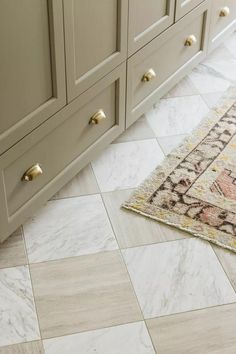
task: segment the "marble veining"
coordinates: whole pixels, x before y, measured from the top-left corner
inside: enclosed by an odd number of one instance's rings
[[[34,216],[24,225],[24,229],[27,251],[31,263],[82,255],[110,250],[118,248],[108,217],[100,195],[82,196],[81,197],[50,201]]]
[[[158,138],[158,142],[160,145],[162,149],[165,154],[165,155],[169,154],[172,150],[182,143],[185,137],[186,139],[187,135],[188,134],[182,134],[180,135],[176,135],[171,137],[171,139],[168,137],[162,137]]]
[[[142,310],[145,318],[149,318],[183,312],[213,306],[224,304],[236,301],[236,295],[217,258],[209,244],[197,239],[185,239],[171,242],[128,249],[123,251],[123,254]]]
[[[170,136],[190,133],[195,126],[207,115],[209,109],[203,99],[198,95],[193,96],[176,97],[167,99],[161,99],[159,103],[156,104],[155,108],[146,113],[146,116],[150,125],[154,131],[157,137]]]
[[[86,354],[130,354],[155,354],[149,335],[145,326],[144,322],[138,322],[129,324],[87,332],[61,337],[50,339],[44,341],[45,354],[65,354],[65,347],[66,349],[66,353],[71,354],[79,354],[77,353]]]
[[[163,159],[164,155],[160,147],[155,139],[147,139],[149,140],[144,140],[115,144],[113,144],[106,149],[92,164],[98,183],[102,192],[112,191],[112,190],[132,188],[135,187],[142,182]]]
[[[0,346],[6,346],[12,344],[39,339],[40,338],[37,319],[33,297],[29,271],[27,266],[20,266],[18,267],[1,269],[0,272]]]

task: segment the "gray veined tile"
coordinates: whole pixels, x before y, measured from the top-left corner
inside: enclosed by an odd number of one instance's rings
[[[189,78],[190,77],[184,77],[181,81],[170,90],[163,98],[168,98],[184,96],[193,95],[199,94],[197,90]]]
[[[223,267],[235,290],[236,292],[236,254],[221,247],[213,246],[216,253]]]
[[[11,267],[19,265],[23,265],[27,264],[27,258],[26,258],[24,242],[22,234],[21,228],[17,230],[11,235],[11,236],[2,243],[0,245],[0,268],[4,268]]]
[[[135,248],[122,251],[131,277],[132,282],[145,318],[150,318],[182,312],[229,303],[236,301],[236,295],[217,258],[209,244],[198,239],[182,240]]]
[[[28,341],[36,340],[40,338],[37,319],[33,297],[29,271],[27,266],[20,266],[18,267],[1,269],[0,272],[0,346],[5,346],[17,343]]]
[[[180,145],[187,136],[186,134],[181,134],[183,135],[177,135],[162,137],[158,138],[158,141],[161,147],[165,154],[166,155],[168,154],[179,145]]]
[[[80,257],[76,257],[57,261],[34,264],[30,266],[36,305],[39,318],[40,327],[43,338],[47,338],[102,328],[141,320],[141,313],[125,266],[119,251],[111,251]]]
[[[91,165],[89,164],[83,169],[69,182],[60,190],[54,195],[52,199],[58,199],[77,196],[100,193],[99,192],[99,188],[96,181]]]
[[[155,138],[145,140],[135,141],[110,145],[92,164],[99,186],[102,192],[124,189],[133,188],[140,184],[156,167],[163,159],[164,155]]]
[[[124,190],[122,191],[118,191],[103,193],[103,199],[113,227],[118,243],[121,248],[126,248],[173,240],[180,239],[187,237],[189,238],[189,235],[176,228],[172,228],[168,226],[135,213],[125,209],[121,208],[121,204],[128,199],[132,191],[130,190]]]
[[[12,345],[0,348],[0,354],[45,354],[41,341],[32,341],[34,342],[20,343],[21,344]]]
[[[155,354],[151,341],[144,322],[137,322],[135,323],[127,324],[83,333],[46,340],[44,342],[45,354],[79,354],[77,353],[86,354],[139,354]]]
[[[224,42],[225,47],[228,49],[233,57],[236,58],[236,32],[233,32]]]
[[[201,96],[197,95],[193,96],[178,97],[166,99],[161,99],[155,108],[146,113],[147,118],[150,125],[154,131],[157,137],[170,136],[176,135],[187,134],[191,132],[193,128],[197,126],[200,122],[207,114],[209,109],[201,97]]]
[[[147,325],[158,354],[236,354],[236,339],[235,335],[236,321],[236,304],[231,304],[181,314],[152,319],[147,321]]]
[[[212,109],[213,108],[216,106],[223,95],[223,92],[212,92],[214,93],[202,94],[202,97],[208,106],[208,107]]]
[[[94,253],[103,251],[112,250],[118,248],[108,217],[100,195],[81,196],[80,197],[50,201],[34,216],[24,225],[24,231],[27,251],[30,263],[40,262],[45,261]]]
[[[153,131],[149,125],[145,116],[145,115],[141,117],[134,123],[124,132],[114,141],[114,143],[127,142],[135,140],[141,140],[155,137],[155,135]]]

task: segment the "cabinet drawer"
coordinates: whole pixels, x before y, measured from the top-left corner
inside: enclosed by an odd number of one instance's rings
[[[175,0],[129,0],[129,33],[128,50],[128,54],[131,55],[158,35],[171,25],[173,24],[174,20],[174,14]]]
[[[210,39],[210,49],[215,48],[223,39],[225,35],[233,30],[236,26],[236,0],[218,0],[212,2],[212,14],[211,18]]]
[[[188,15],[173,26],[129,59],[128,63],[127,82],[127,127],[149,108],[162,95],[182,76],[187,73],[187,69],[193,66],[202,59],[206,51],[208,27],[209,23],[208,18],[208,11],[209,1],[205,1]],[[193,42],[189,45],[185,42],[189,40]],[[150,76],[148,79],[145,75]]]
[[[121,63],[126,59],[127,49],[127,32],[128,10],[128,0],[101,0],[97,1],[91,0],[64,0],[65,43],[66,55],[67,87],[68,101],[72,100],[87,89]]]
[[[203,1],[204,0],[176,0],[176,10],[175,19],[176,21],[183,17],[185,15],[190,11],[193,9]]]
[[[83,160],[83,164],[89,161],[97,150],[110,142],[124,130],[125,102],[124,96],[125,88],[125,65],[123,64],[83,94],[71,104],[34,131],[0,157],[0,169],[1,173],[0,188],[0,198],[1,204],[5,201],[1,206],[0,223],[1,227],[0,240],[4,233],[10,226],[23,221],[25,216],[29,216],[34,206],[40,204],[39,201],[44,202],[75,174],[82,167],[79,163]],[[31,181],[21,180],[25,172],[35,164],[39,164],[43,172]],[[91,117],[102,108],[107,117],[96,124],[90,122]],[[70,170],[70,164],[74,166],[68,174],[65,170]],[[32,177],[32,173],[27,173],[28,178]]]

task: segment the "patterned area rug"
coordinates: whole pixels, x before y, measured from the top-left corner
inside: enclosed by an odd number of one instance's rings
[[[236,88],[231,88],[216,109],[212,110],[208,117],[201,124],[177,149],[170,153],[164,161],[131,196],[130,200],[124,203],[123,207],[134,211],[143,215],[176,227],[226,248],[236,252]]]

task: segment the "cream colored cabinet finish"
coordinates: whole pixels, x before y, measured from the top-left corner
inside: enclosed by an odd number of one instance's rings
[[[194,8],[202,2],[204,0],[176,0],[176,12],[175,19],[178,20],[185,15]]]
[[[212,15],[210,33],[210,38],[209,49],[211,50],[215,48],[226,36],[236,28],[236,1],[234,0],[214,0],[216,1],[212,1]],[[221,11],[224,11],[224,9],[229,10],[229,13],[225,16],[221,16]]]
[[[0,0],[0,45],[1,49],[0,60],[0,115],[1,119],[0,130],[0,154],[11,146],[64,106],[66,102],[63,29],[63,15],[62,0],[22,0],[18,1]]]
[[[168,27],[174,22],[174,14],[175,0],[129,0],[129,37],[128,50],[129,56],[135,52],[146,44],[163,31]]]
[[[0,157],[0,195],[1,205],[0,222],[1,228],[0,241],[7,237],[28,215],[51,196],[71,178],[94,156],[105,146],[121,134],[124,129],[125,109],[125,77],[126,65],[122,64],[80,96],[69,105],[31,133]],[[30,182],[22,181],[22,177],[28,169],[38,163],[44,173]],[[106,118],[98,124],[89,124],[91,117],[101,109],[105,112]]]
[[[206,55],[209,23],[209,1],[205,1],[194,10],[185,18],[183,18],[137,53],[128,60],[127,85],[127,101],[126,124],[127,128],[131,124],[156,102],[160,97],[168,91],[173,84],[179,80],[181,76],[185,75],[186,71],[198,63]],[[151,68],[156,75],[149,81],[143,80],[144,76]],[[194,35],[197,41],[191,46],[186,46],[185,43],[188,37]]]
[[[70,101],[87,89],[98,80],[126,59],[127,49],[127,24],[128,0],[68,0],[64,0],[65,34],[66,58],[68,102]]]

